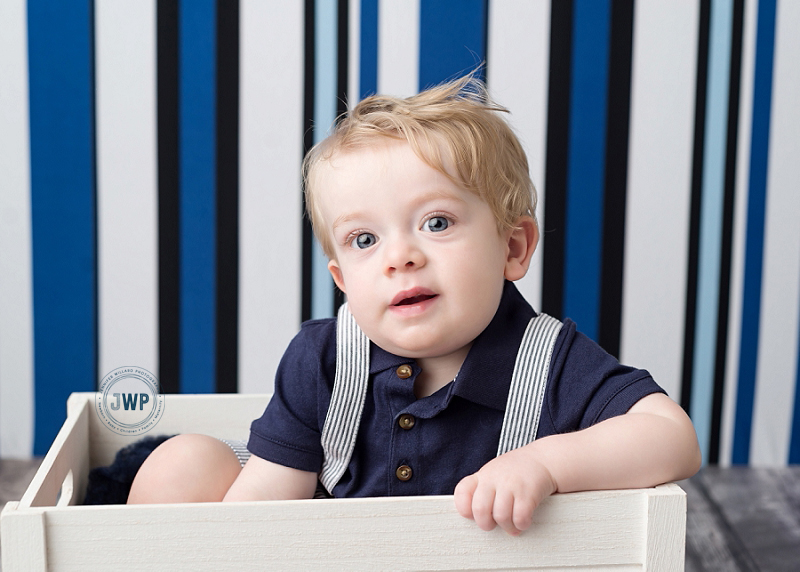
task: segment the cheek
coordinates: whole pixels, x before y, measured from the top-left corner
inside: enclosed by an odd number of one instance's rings
[[[465,270],[471,273],[475,273],[476,277],[486,277],[502,271],[505,266],[505,251],[502,245],[494,241],[486,241],[471,244],[459,251],[453,253],[451,260],[455,262]]]

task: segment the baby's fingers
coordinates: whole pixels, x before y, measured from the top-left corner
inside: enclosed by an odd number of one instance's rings
[[[492,518],[494,522],[510,535],[515,536],[521,532],[520,528],[516,526],[516,521],[515,517],[516,511],[516,504],[514,496],[507,491],[496,491],[492,510]]]
[[[478,483],[477,476],[473,474],[462,479],[456,487],[454,493],[454,499],[457,510],[462,517],[473,519],[472,502],[473,496]]]
[[[462,516],[473,519],[480,528],[487,531],[494,529],[496,525],[493,516],[493,510],[495,489],[481,484],[476,474],[463,478],[454,492],[457,509]]]
[[[497,523],[494,518],[494,504],[496,491],[492,488],[483,486],[476,489],[472,502],[472,509],[473,517],[476,523],[482,530],[489,531],[494,529]]]
[[[532,517],[538,503],[531,497],[517,497],[515,500],[513,510],[513,523],[515,528],[521,532],[528,529],[532,523]]]

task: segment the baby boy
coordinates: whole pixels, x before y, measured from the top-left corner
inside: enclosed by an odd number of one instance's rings
[[[304,165],[308,211],[335,283],[348,297],[337,318],[306,322],[287,350],[277,373],[274,395],[262,417],[253,422],[248,447],[252,455],[242,469],[229,446],[198,434],[175,437],[156,450],[137,475],[129,502],[158,502],[311,498],[318,488],[335,497],[435,494],[453,494],[458,512],[488,531],[498,525],[512,535],[529,528],[535,507],[551,493],[598,489],[645,487],[692,476],[700,465],[699,451],[693,426],[683,410],[665,395],[646,371],[623,366],[578,331],[572,321],[561,322],[533,310],[512,283],[526,274],[540,234],[534,215],[536,198],[523,148],[481,83],[469,76],[404,99],[376,96],[365,99],[343,118],[329,137],[310,151]]]

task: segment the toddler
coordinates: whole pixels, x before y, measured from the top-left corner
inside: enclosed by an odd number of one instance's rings
[[[335,318],[306,322],[287,349],[277,372],[274,394],[262,417],[253,422],[247,447],[252,455],[242,469],[230,446],[209,437],[183,434],[164,443],[146,460],[133,485],[128,502],[226,501],[312,498],[318,490],[335,497],[435,494],[453,494],[457,511],[488,531],[498,525],[512,535],[529,528],[535,507],[554,492],[651,486],[691,476],[699,468],[700,456],[695,431],[685,412],[667,396],[646,371],[623,366],[577,330],[574,323],[535,313],[512,283],[526,275],[539,235],[535,215],[535,194],[523,148],[480,82],[469,75],[406,99],[376,96],[363,100],[339,122],[332,135],[309,151],[304,163],[307,205],[317,239],[329,258],[328,271],[348,299]]]

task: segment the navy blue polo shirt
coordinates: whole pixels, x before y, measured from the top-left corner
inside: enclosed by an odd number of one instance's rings
[[[493,320],[475,340],[456,379],[432,395],[417,400],[412,389],[420,369],[413,359],[396,356],[370,343],[370,380],[355,449],[347,470],[332,492],[337,497],[354,497],[433,494],[452,494],[457,483],[496,456],[506,403],[518,347],[528,323],[536,314],[511,282],[506,282],[501,302]],[[278,368],[274,394],[262,417],[252,423],[248,449],[259,457],[300,470],[319,472],[324,459],[320,439],[332,393],[336,356],[336,319],[306,321],[288,348]],[[537,437],[576,431],[625,412],[643,396],[663,391],[646,371],[624,366],[577,330],[572,320],[566,320],[554,348]],[[408,364],[413,373],[407,378],[407,368],[397,369]],[[411,470],[397,472],[402,465]]]

